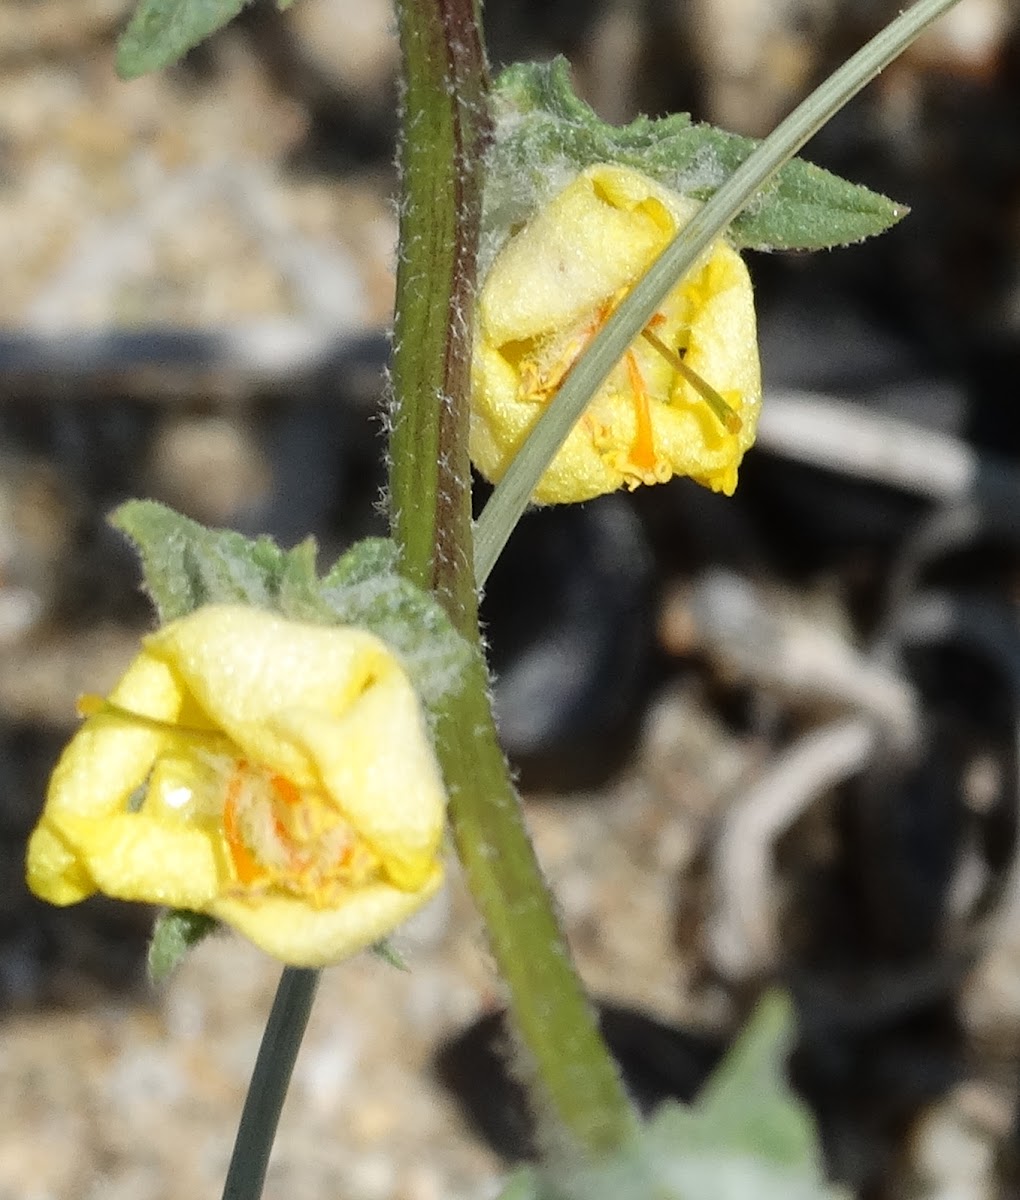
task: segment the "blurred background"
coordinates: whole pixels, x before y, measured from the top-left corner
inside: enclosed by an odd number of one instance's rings
[[[807,157],[912,206],[911,217],[873,244],[817,255],[753,255],[766,389],[762,430],[732,501],[681,482],[527,516],[493,575],[485,602],[502,736],[521,781],[537,846],[607,1035],[641,1104],[692,1097],[767,984],[793,990],[802,1027],[790,1075],[818,1119],[829,1170],[859,1197],[969,1200],[1020,1195],[1020,864],[1016,859],[1020,714],[1020,15],[1013,0],[965,0],[812,142]],[[7,0],[0,9],[0,822],[0,1200],[162,1200],[218,1194],[278,967],[235,938],[212,938],[159,990],[146,984],[142,965],[151,912],[99,900],[58,912],[30,898],[21,858],[56,755],[75,724],[74,697],[112,685],[150,621],[133,558],[103,518],[124,497],[151,496],[206,522],[293,541],[315,532],[325,564],[354,539],[381,530],[380,410],[392,293],[396,49],[388,0],[300,0],[283,16],[263,0],[176,69],[126,85],[112,75],[113,44],[129,0]],[[455,870],[450,887],[400,935],[410,974],[367,956],[326,973],[277,1144],[266,1196],[362,1200],[448,1200],[495,1196],[500,1172],[533,1151],[531,1124],[499,1054],[505,1039],[482,931]],[[492,61],[568,54],[581,92],[608,120],[678,110],[759,137],[899,8],[885,0],[487,0]]]

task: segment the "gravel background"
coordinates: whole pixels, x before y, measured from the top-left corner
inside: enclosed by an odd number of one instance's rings
[[[149,915],[100,900],[60,913],[30,899],[20,878],[23,849],[54,757],[73,725],[75,695],[108,687],[127,663],[147,619],[130,558],[100,516],[129,493],[165,500],[201,519],[293,540],[313,528],[327,553],[378,526],[375,405],[392,297],[394,44],[384,0],[299,0],[283,18],[262,4],[176,70],[123,85],[112,74],[113,38],[127,11],[125,0],[7,0],[0,10],[0,570],[0,1021],[0,1200],[173,1200],[218,1194],[278,967],[232,936],[207,941],[164,987],[151,989],[140,972]],[[607,674],[561,742],[519,745],[531,826],[582,973],[595,994],[707,1036],[728,1036],[777,965],[726,980],[712,955],[712,860],[730,812],[777,748],[761,729],[807,729],[829,709],[816,698],[793,703],[772,678],[745,674],[700,640],[688,589],[694,568],[732,560],[741,530],[717,509],[702,526],[698,498],[671,487],[669,496],[590,508],[593,546],[613,545],[623,606],[640,606],[648,660],[641,672]],[[936,343],[944,326],[998,352],[1020,342],[1020,103],[1017,13],[1008,0],[964,0],[955,15],[885,76],[855,116],[821,142],[820,153],[918,206],[918,228],[943,238],[921,252],[897,241],[875,284],[861,284],[851,255],[824,258],[855,299],[880,289],[883,303],[832,312],[834,361],[861,327],[869,363],[923,328]],[[467,1200],[496,1195],[502,1162],[473,1131],[432,1065],[437,1046],[501,1004],[481,930],[454,867],[449,888],[400,935],[409,973],[366,956],[325,974],[280,1131],[266,1197],[307,1200]],[[487,12],[495,60],[561,50],[572,56],[583,91],[609,119],[676,106],[750,134],[764,134],[817,77],[892,13],[894,5],[813,0],[704,0],[533,6],[490,0]],[[1020,1008],[1019,950],[953,981],[953,1019],[964,1024],[962,1059],[883,1129],[883,1159],[862,1133],[859,1156],[883,1164],[859,1194],[975,1200],[1008,1192]],[[860,627],[853,590],[872,560],[827,531],[842,556],[789,572],[781,554],[769,559],[770,612],[801,614],[815,630],[852,644]],[[768,309],[765,377],[804,385],[819,353],[805,334],[818,310],[798,292],[814,266],[796,258],[782,266],[758,260],[765,298],[801,297]],[[838,859],[842,828],[825,800],[782,841],[776,899],[793,940],[811,907],[802,880]],[[500,696],[508,731],[535,689],[494,615],[494,649],[508,681]],[[964,157],[954,188],[938,190],[950,149],[975,137],[1002,161],[1003,186],[966,188],[982,169]],[[562,762],[591,759],[606,721],[621,741],[596,787]],[[638,622],[567,630],[582,649],[625,644]],[[895,1005],[899,991],[880,983],[869,994]],[[980,136],[966,132],[973,107],[985,115]]]

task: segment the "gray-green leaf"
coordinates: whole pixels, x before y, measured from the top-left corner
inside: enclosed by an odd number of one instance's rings
[[[316,544],[311,537],[289,551],[282,551],[268,536],[252,540],[230,530],[209,529],[154,501],[128,501],[111,515],[111,523],[129,537],[141,555],[144,587],[153,600],[162,624],[184,616],[205,604],[243,604],[279,613],[291,619],[330,625],[351,625],[368,629],[388,644],[401,658],[424,705],[432,712],[460,687],[472,652],[467,643],[455,630],[440,603],[399,574],[397,548],[388,539],[365,539],[347,551],[321,580],[316,572]]]
[[[545,64],[523,63],[507,68],[497,80],[494,92],[495,136],[486,189],[484,223],[490,256],[508,232],[525,221],[579,171],[594,163],[619,163],[641,171],[677,191],[704,202],[758,145],[757,141],[692,121],[686,113],[655,119],[641,117],[623,127],[607,125],[573,93],[567,61],[561,58]],[[907,214],[908,208],[799,159],[791,160],[733,223],[728,234],[738,248],[818,250],[854,242],[884,231]]]
[[[372,952],[379,958],[394,968],[403,972],[409,972],[409,968],[406,961],[390,939],[383,939],[371,947]]]
[[[209,916],[180,909],[172,909],[160,914],[156,919],[151,940],[149,945],[147,962],[149,975],[153,982],[160,982],[174,970],[187,951],[201,941],[218,927],[218,922]]]
[[[232,531],[207,528],[156,502],[135,500],[123,504],[109,517],[112,525],[126,534],[138,549],[142,562],[144,584],[163,623],[182,617],[207,603],[240,603],[268,609],[276,608],[275,599],[284,567],[284,554],[269,537],[253,540]]]
[[[240,13],[247,0],[140,0],[126,29],[119,40],[116,59],[117,72],[123,79],[133,79],[146,73],[171,65],[199,43],[228,23]]]
[[[461,687],[472,652],[466,641],[455,630],[446,613],[435,597],[412,584],[398,572],[399,555],[395,544],[387,539],[364,539],[341,557],[321,582],[320,596],[338,621],[369,628],[398,652],[425,706],[432,712]]]
[[[635,1141],[613,1157],[592,1165],[569,1162],[533,1168],[510,1178],[500,1200],[680,1200],[845,1200],[847,1194],[826,1182],[814,1122],[808,1110],[791,1092],[785,1080],[785,1064],[793,1033],[792,1007],[786,997],[776,992],[766,996],[738,1040],[692,1107],[669,1101],[660,1108]]]
[[[785,1079],[785,1064],[793,1035],[792,1005],[784,995],[774,992],[765,997],[744,1031],[693,1107],[670,1103],[660,1108],[648,1130],[644,1144],[655,1176],[666,1187],[668,1194],[700,1200],[831,1200],[844,1194],[826,1182],[814,1121],[805,1105],[791,1091]]]

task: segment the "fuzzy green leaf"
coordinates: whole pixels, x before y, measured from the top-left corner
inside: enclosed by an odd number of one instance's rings
[[[662,1105],[634,1143],[609,1159],[593,1165],[569,1162],[531,1169],[511,1177],[499,1200],[698,1200],[846,1200],[846,1194],[826,1182],[812,1115],[788,1088],[783,1071],[793,1035],[792,1005],[780,993],[768,994],[693,1106],[670,1102]]]
[[[253,541],[233,531],[209,529],[153,501],[128,501],[111,514],[110,523],[127,535],[140,551],[144,584],[163,623],[182,617],[207,603],[239,603],[275,610],[275,600],[284,566],[284,554],[271,539],[263,537]]]
[[[527,1168],[523,1168],[516,1171],[507,1178],[497,1200],[544,1200],[540,1182],[535,1172]]]
[[[329,624],[338,623],[336,616],[321,595],[322,582],[317,573],[317,545],[314,538],[309,537],[284,554],[281,571],[279,576],[276,606],[283,615],[295,620]]]
[[[409,972],[410,968],[403,956],[390,939],[383,939],[371,947],[372,953],[392,967],[403,972]]]
[[[791,1093],[785,1079],[785,1063],[793,1042],[793,1019],[790,1001],[779,992],[767,994],[725,1059],[706,1084],[693,1110],[675,1106],[662,1112],[656,1122],[667,1141],[678,1131],[683,1138],[695,1129],[715,1142],[726,1143],[789,1165],[817,1160],[817,1145],[812,1120],[804,1104]]]
[[[111,523],[129,537],[141,555],[144,586],[154,603],[162,624],[184,616],[207,603],[245,604],[308,622],[359,626],[375,633],[399,655],[424,705],[432,711],[461,686],[471,651],[436,599],[407,580],[398,572],[398,553],[392,540],[367,538],[350,549],[321,580],[316,573],[316,542],[310,538],[285,553],[267,536],[252,540],[232,531],[209,529],[153,501],[129,501],[111,514]]]
[[[659,1109],[645,1136],[645,1152],[654,1176],[670,1194],[700,1200],[832,1200],[845,1194],[826,1182],[814,1121],[805,1105],[791,1092],[785,1078],[785,1064],[793,1035],[792,1005],[780,992],[767,995],[728,1055],[691,1108],[672,1102]]]
[[[640,117],[625,127],[608,126],[573,93],[567,60],[560,58],[546,64],[518,63],[504,71],[495,86],[496,135],[488,175],[484,218],[489,258],[506,234],[525,221],[579,171],[592,164],[614,162],[633,167],[681,193],[704,202],[759,144],[754,140],[695,122],[685,113],[656,119]],[[733,223],[728,234],[735,245],[746,248],[812,250],[846,244],[883,232],[906,215],[908,208],[799,159],[791,160]]]
[[[248,0],[141,0],[118,43],[115,69],[121,77],[129,80],[173,64],[188,51],[235,18]]]
[[[472,656],[469,646],[453,627],[446,613],[434,596],[418,588],[398,572],[399,555],[395,544],[387,539],[364,539],[341,557],[322,581],[319,594],[339,622],[364,626],[387,642],[400,655],[426,708],[434,710],[460,688]]]
[[[211,917],[181,909],[172,909],[160,914],[156,919],[148,950],[147,965],[151,981],[158,983],[170,974],[189,950],[218,928],[218,922]]]

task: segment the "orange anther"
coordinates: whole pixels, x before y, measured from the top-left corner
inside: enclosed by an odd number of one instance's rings
[[[282,802],[291,807],[295,806],[300,802],[301,796],[300,791],[292,781],[281,775],[275,773],[271,778],[271,786],[275,794]]]
[[[365,849],[353,834],[327,812],[317,810],[318,798],[283,776],[252,765],[243,760],[235,760],[225,784],[222,815],[223,831],[235,881],[241,887],[276,888],[308,897],[312,903],[326,903],[334,888],[342,886],[365,867]]]
[[[630,460],[639,470],[650,471],[654,470],[656,459],[652,426],[647,391],[635,356],[632,351],[627,351],[625,358],[635,411],[636,431],[630,451]]]
[[[244,843],[238,823],[236,809],[242,782],[241,772],[245,769],[246,764],[240,763],[229,781],[223,809],[223,825],[225,837],[238,882],[242,884],[249,884],[255,881],[261,873],[259,865]]]

